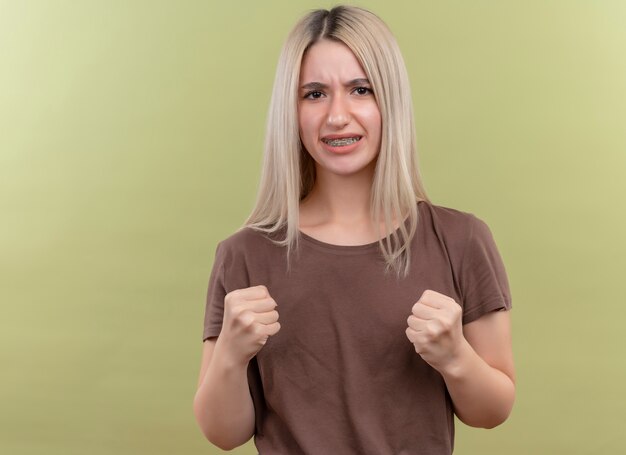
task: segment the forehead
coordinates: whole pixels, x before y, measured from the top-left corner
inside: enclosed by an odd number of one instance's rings
[[[300,80],[303,82],[335,80],[349,80],[357,78],[365,78],[366,75],[358,60],[351,50],[343,43],[324,39],[317,42],[308,49],[302,61],[300,75]]]

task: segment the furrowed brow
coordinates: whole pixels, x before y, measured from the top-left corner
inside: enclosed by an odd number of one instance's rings
[[[323,90],[328,88],[329,87],[325,84],[318,82],[310,82],[301,86],[301,89],[306,90]]]
[[[328,85],[320,82],[310,82],[301,86],[301,89],[306,90],[323,90],[328,89]],[[345,87],[351,87],[359,85],[365,85],[370,86],[371,84],[367,78],[358,78],[345,82],[344,84]]]
[[[349,81],[345,84],[343,84],[347,87],[355,86],[360,85],[367,85],[367,86],[371,85],[368,79],[366,78],[357,78],[350,81]]]

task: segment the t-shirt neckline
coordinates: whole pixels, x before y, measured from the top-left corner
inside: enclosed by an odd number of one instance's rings
[[[370,243],[358,245],[342,245],[327,243],[310,236],[299,230],[298,231],[300,237],[304,242],[317,249],[332,252],[339,254],[357,254],[369,252],[378,248],[378,240]],[[399,237],[401,232],[401,225],[394,231]],[[408,230],[408,225],[409,217],[407,216],[404,221],[404,225]]]

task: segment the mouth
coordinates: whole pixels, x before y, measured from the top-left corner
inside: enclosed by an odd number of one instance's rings
[[[363,136],[354,136],[352,137],[346,137],[330,139],[331,138],[324,138],[320,139],[326,144],[333,147],[341,147],[351,145],[359,141]]]

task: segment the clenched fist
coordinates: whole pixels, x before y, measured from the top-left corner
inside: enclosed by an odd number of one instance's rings
[[[429,364],[440,372],[455,360],[461,348],[464,339],[462,329],[462,310],[460,305],[452,298],[440,293],[430,290],[426,290],[412,308],[412,314],[407,318],[408,327],[405,332],[409,340],[414,344],[416,352]]]
[[[222,328],[221,332],[216,343],[216,350],[224,351],[234,362],[247,364],[261,349],[265,344],[270,336],[275,335],[280,329],[279,316],[276,310],[277,304],[271,296],[264,285],[234,290],[226,295],[224,301],[224,312]]]

